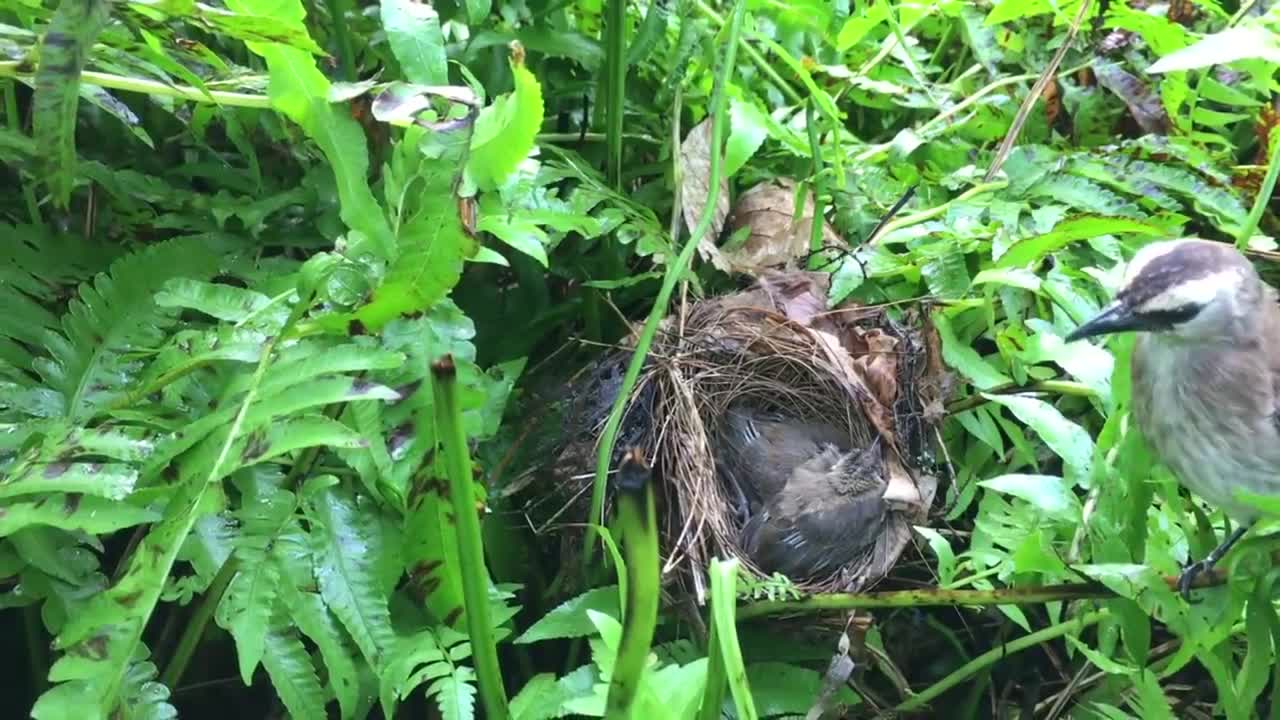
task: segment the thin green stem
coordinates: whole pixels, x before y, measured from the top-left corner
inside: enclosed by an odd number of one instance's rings
[[[1024,392],[1039,392],[1060,395],[1084,397],[1092,397],[1097,395],[1096,390],[1079,382],[1056,380],[1047,380],[1025,385],[1011,384],[999,386],[986,391],[982,394],[977,394],[966,397],[947,405],[946,410],[948,414],[954,414],[973,409],[989,402],[984,394],[1006,394]]]
[[[1270,152],[1269,156],[1267,173],[1255,199],[1249,215],[1237,235],[1236,242],[1237,247],[1244,248],[1259,225],[1261,218],[1272,198],[1280,171],[1280,162],[1276,159],[1280,158],[1280,132],[1273,128],[1269,135],[1268,143]]]
[[[355,49],[347,23],[346,17],[351,8],[351,0],[326,0],[335,41],[338,49],[340,73],[344,80],[351,82],[356,79],[355,56]]]
[[[489,613],[488,584],[480,525],[474,495],[472,466],[462,414],[456,369],[452,356],[447,355],[432,365],[434,400],[438,438],[442,439],[458,545],[464,604],[464,616],[470,639],[480,693],[487,717],[493,720],[504,720],[510,716]]]
[[[197,648],[211,619],[227,588],[239,569],[239,563],[233,555],[228,557],[206,591],[202,595],[189,622],[185,626],[172,655],[161,676],[161,683],[172,689],[177,687]]]
[[[806,127],[811,150],[811,191],[813,207],[813,218],[810,237],[810,267],[816,269],[819,263],[826,262],[816,256],[823,246],[823,231],[825,223],[825,215],[821,201],[823,185],[823,163],[819,131],[817,125],[817,115],[814,101],[810,99],[806,104]]]
[[[769,61],[744,39],[740,40],[743,49],[749,58],[757,67],[788,99],[791,103],[799,105],[805,99],[782,78]],[[724,18],[702,0],[696,0],[695,7],[705,16],[721,29],[725,28],[726,22]]]
[[[967,95],[957,103],[928,121],[915,130],[916,134],[928,141],[932,132],[992,93],[1007,86],[1038,79],[1040,73],[1011,76],[990,83],[972,94]],[[853,158],[856,163],[864,163],[889,150],[892,146],[892,141],[869,146]],[[1076,66],[1062,72],[1061,75],[1070,75],[1093,65],[1091,61]]]
[[[709,228],[714,217],[722,170],[722,146],[725,128],[729,78],[733,71],[745,10],[745,0],[739,0],[735,7],[733,18],[728,30],[728,38],[722,67],[716,77],[716,89],[710,109],[713,116],[710,166],[708,176],[708,199],[698,222],[675,261],[667,266],[662,285],[638,338],[635,349],[605,425],[599,446],[589,520],[593,524],[601,521],[605,494],[606,480],[613,451],[623,414],[659,325],[666,314],[675,286],[688,267],[698,244]],[[586,534],[583,561],[588,567],[594,559],[597,531],[589,524]]]
[[[736,559],[725,561],[714,559],[710,567],[711,585],[711,600],[710,607],[713,626],[717,628],[715,644],[709,647],[709,653],[719,655],[723,665],[723,670],[739,720],[756,720],[758,716],[750,688],[737,632],[736,591],[739,563]]]
[[[760,601],[744,605],[738,610],[738,617],[743,620],[767,616],[807,614],[860,609],[944,606],[980,606],[1026,604],[1037,604],[1054,601],[1113,598],[1115,594],[1101,584],[1087,583],[976,590],[931,588],[860,593],[837,593],[817,595],[797,600]]]
[[[884,225],[880,232],[875,237],[868,239],[868,244],[876,243],[895,230],[914,225],[945,214],[950,207],[970,199],[978,195],[1001,189],[1008,185],[1007,181],[998,181],[978,184],[947,202],[937,206],[908,215],[902,216]]]
[[[620,191],[622,187],[622,159],[626,73],[627,69],[625,40],[626,0],[608,0],[605,24],[606,70],[605,78],[606,90],[606,125],[608,182],[613,189]]]
[[[1095,610],[1077,618],[1056,624],[1001,645],[975,658],[933,685],[907,699],[894,708],[894,712],[907,712],[921,708],[951,689],[1010,655],[1055,639],[1097,623],[1109,615],[1107,610]]]
[[[172,85],[156,81],[92,71],[85,71],[80,74],[82,83],[101,87],[142,93],[155,96],[172,97],[202,102],[214,101],[221,105],[267,109],[271,107],[270,99],[265,95],[211,90],[207,91],[190,86]],[[20,63],[16,61],[0,61],[0,77],[16,78],[25,82],[33,80],[33,73],[19,71]]]
[[[1051,585],[1004,588],[985,590],[930,588],[845,594],[839,593],[817,595],[796,600],[762,601],[745,604],[737,611],[738,619],[780,615],[797,615],[824,612],[843,612],[860,609],[944,606],[980,606],[1034,604],[1078,600],[1118,598],[1115,592],[1100,583],[1083,582]],[[1205,588],[1226,584],[1228,571],[1220,566],[1196,576],[1193,588]],[[1161,579],[1168,588],[1175,591],[1179,586],[1179,576],[1166,576]],[[1272,561],[1280,561],[1280,553],[1276,553]]]

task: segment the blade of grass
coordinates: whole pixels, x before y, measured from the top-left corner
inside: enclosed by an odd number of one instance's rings
[[[894,708],[894,712],[902,713],[920,709],[949,690],[1008,656],[1079,630],[1099,622],[1110,614],[1105,610],[1096,610],[1079,617],[1055,624],[1011,641],[980,655],[934,684],[904,701]]]
[[[1239,232],[1236,239],[1236,245],[1240,248],[1245,248],[1257,227],[1265,210],[1271,201],[1280,171],[1280,162],[1277,161],[1280,156],[1280,132],[1273,128],[1269,134],[1269,151],[1268,169],[1250,212]]]
[[[718,656],[721,676],[726,676],[739,720],[755,720],[758,716],[749,686],[736,628],[736,580],[739,564],[737,560],[721,561],[717,559],[713,561],[711,569],[711,608],[713,632],[716,642],[708,647],[708,651],[713,657]],[[709,716],[704,695],[703,717],[716,717],[719,712],[719,704],[715,704],[716,715]],[[709,668],[708,675],[708,693],[712,692],[710,686],[712,676]],[[716,694],[723,698],[723,681]]]
[[[609,0],[604,30],[606,51],[606,126],[608,182],[616,190],[622,190],[622,171],[623,119],[625,103],[625,89],[627,66],[625,34],[627,0]]]
[[[602,516],[607,474],[623,413],[660,323],[665,316],[676,284],[688,266],[700,241],[711,225],[716,207],[722,169],[722,145],[724,137],[729,79],[732,73],[746,9],[746,0],[740,0],[735,7],[729,28],[723,63],[717,74],[711,110],[713,117],[708,199],[699,221],[675,261],[667,266],[662,285],[637,341],[637,345],[608,418],[599,444],[596,473],[592,491],[590,522],[599,522]],[[584,564],[589,567],[594,560],[596,531],[588,525],[583,552]]]

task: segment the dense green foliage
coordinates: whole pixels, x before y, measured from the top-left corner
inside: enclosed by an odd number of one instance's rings
[[[1248,539],[1189,606],[1167,581],[1223,534],[1221,514],[1180,492],[1128,421],[1128,339],[1064,345],[1062,335],[1097,310],[1116,284],[1116,266],[1148,240],[1192,234],[1236,243],[1260,258],[1275,257],[1274,159],[1280,12],[1260,2],[877,1],[416,2],[7,0],[0,8],[3,192],[0,196],[0,637],[8,650],[0,715],[59,719],[198,717],[600,717],[633,701],[637,717],[803,716],[816,703],[858,717],[893,708],[949,717],[1280,717],[1280,626],[1266,540]],[[785,581],[749,582],[731,558],[711,565],[707,608],[661,607],[651,655],[635,642],[654,622],[623,611],[653,606],[652,549],[652,495],[592,530],[605,565],[563,567],[554,537],[533,533],[515,500],[520,399],[647,316],[655,323],[680,296],[729,288],[736,280],[694,254],[698,241],[719,242],[716,199],[776,178],[794,179],[849,247],[815,258],[832,273],[831,300],[929,308],[956,383],[943,433],[950,474],[893,587],[927,587],[917,594],[799,599]],[[707,119],[725,148],[704,165],[680,144]],[[819,621],[810,613],[876,606],[870,624]],[[907,207],[872,236],[890,206],[915,187]]]

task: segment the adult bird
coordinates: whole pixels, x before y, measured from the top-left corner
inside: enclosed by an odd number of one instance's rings
[[[780,572],[796,580],[828,577],[874,546],[893,498],[886,498],[887,479],[878,440],[863,448],[853,448],[849,435],[830,425],[737,406],[729,408],[715,437],[717,465],[739,498],[740,510],[745,517],[741,545],[756,564],[767,572]]]
[[[1191,238],[1150,244],[1140,249],[1128,266],[1115,299],[1099,313],[1067,336],[1068,341],[1126,331],[1138,332],[1131,359],[1132,414],[1141,432],[1182,484],[1239,523],[1239,527],[1205,558],[1189,565],[1180,576],[1179,587],[1186,598],[1197,574],[1210,569],[1258,520],[1258,510],[1235,495],[1237,489],[1261,495],[1280,496],[1280,312],[1275,291],[1262,281],[1252,264],[1231,245]]]

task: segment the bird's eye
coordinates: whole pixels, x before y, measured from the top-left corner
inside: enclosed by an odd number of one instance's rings
[[[1146,311],[1140,313],[1143,319],[1155,325],[1174,326],[1190,321],[1199,313],[1203,306],[1196,304],[1187,304],[1176,308]]]

